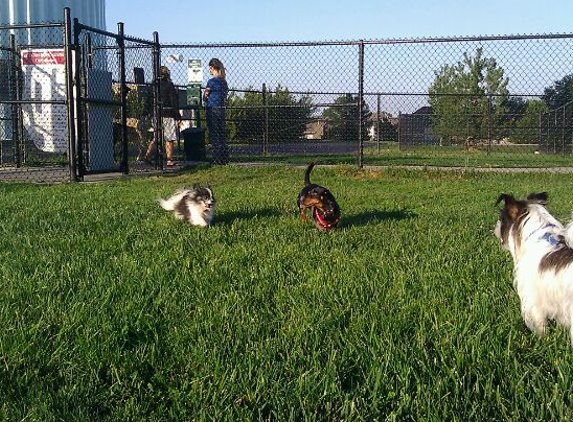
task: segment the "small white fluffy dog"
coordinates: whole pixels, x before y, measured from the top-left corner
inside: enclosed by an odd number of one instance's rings
[[[530,194],[526,200],[517,200],[511,195],[501,194],[496,203],[496,207],[502,200],[504,204],[495,228],[495,235],[500,240],[502,247],[511,253],[514,263],[514,287],[521,301],[521,312],[525,323],[529,329],[541,336],[544,334],[548,320],[553,320],[569,329],[571,346],[573,346],[573,221],[566,228],[546,210],[547,193]]]
[[[203,187],[196,183],[191,189],[187,188],[183,188],[176,191],[173,195],[166,199],[159,199],[160,206],[164,209],[173,212],[176,218],[182,219],[186,220],[193,225],[204,227],[210,226],[214,217],[215,209],[215,198],[211,186]]]

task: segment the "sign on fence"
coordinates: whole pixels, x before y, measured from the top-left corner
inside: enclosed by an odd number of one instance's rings
[[[23,90],[22,95],[22,100],[41,101],[66,100],[66,90],[65,57],[63,49],[30,49],[22,51]],[[26,135],[33,142],[36,147],[45,152],[58,153],[65,153],[68,148],[68,136],[67,109],[65,105],[59,104],[30,104],[22,107],[23,122]]]
[[[203,81],[203,75],[202,64],[201,59],[193,58],[188,60],[187,102],[188,105],[201,105],[201,85]]]

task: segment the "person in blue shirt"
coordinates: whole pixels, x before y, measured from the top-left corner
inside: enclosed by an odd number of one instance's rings
[[[212,58],[208,64],[211,77],[208,81],[205,89],[203,95],[205,101],[207,126],[210,134],[211,140],[213,160],[213,164],[227,164],[229,159],[229,152],[228,148],[225,121],[226,117],[225,112],[225,104],[228,92],[228,86],[226,80],[226,72],[223,64],[218,58]]]

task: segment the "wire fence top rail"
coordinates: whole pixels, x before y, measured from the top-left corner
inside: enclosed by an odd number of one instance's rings
[[[255,48],[278,47],[305,47],[328,46],[356,45],[401,44],[418,44],[464,42],[503,41],[536,40],[565,39],[569,39],[573,38],[573,33],[548,34],[530,34],[500,35],[437,37],[404,38],[343,40],[303,41],[287,41],[243,42],[211,42],[195,43],[171,42],[162,43],[162,47],[167,48],[224,48],[233,47],[240,48],[251,47]]]

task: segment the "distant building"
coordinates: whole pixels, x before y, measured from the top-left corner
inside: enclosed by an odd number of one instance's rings
[[[385,133],[385,129],[384,124],[378,124],[378,121],[382,122],[386,119],[395,130],[396,130],[398,123],[398,118],[393,116],[389,113],[385,112],[381,112],[380,114],[376,113],[372,113],[369,119],[367,129],[369,138],[373,140],[378,140],[378,130],[380,129],[381,133],[380,136],[380,140],[389,134]]]
[[[432,106],[425,106],[420,108],[411,114],[400,114],[398,118],[399,132],[399,144],[401,149],[420,145],[439,145],[440,141],[440,137],[431,133],[431,127],[433,112]]]
[[[312,140],[317,139],[323,139],[324,137],[325,129],[326,125],[326,121],[322,120],[315,120],[308,123],[305,130],[304,134],[304,138]]]

